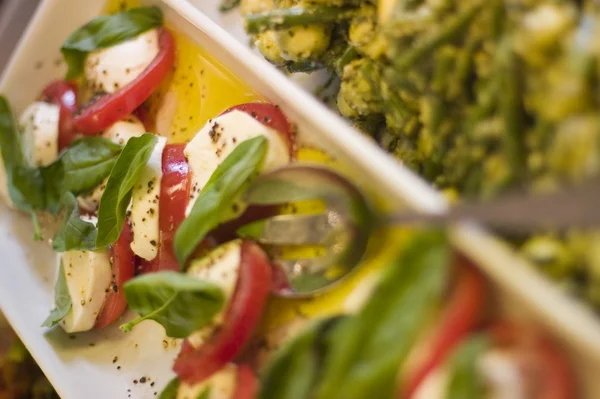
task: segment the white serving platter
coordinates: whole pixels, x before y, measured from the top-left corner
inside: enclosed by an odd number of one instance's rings
[[[125,335],[116,328],[78,335],[73,339],[59,329],[46,334],[40,326],[52,304],[52,288],[56,271],[54,257],[46,243],[35,243],[31,240],[32,230],[28,218],[0,207],[0,308],[63,398],[151,398],[171,377],[171,362],[177,351],[177,344],[165,338],[162,328],[151,322],[142,323],[133,333]],[[281,106],[291,119],[298,124],[302,140],[322,147],[350,167],[358,182],[374,189],[395,208],[408,206],[428,211],[440,211],[446,206],[442,196],[317,101],[313,97],[250,50],[242,29],[234,14],[222,18],[216,11],[217,0],[198,0],[192,3],[182,0],[144,1],[161,6],[170,24],[176,26],[210,52],[234,73],[249,83],[269,100]],[[455,244],[475,259],[493,282],[500,299],[507,311],[544,324],[568,351],[580,375],[585,397],[600,397],[600,381],[594,376],[600,368],[600,323],[586,308],[566,297],[503,244],[476,227],[464,225],[454,229]],[[63,75],[59,49],[62,42],[73,30],[98,14],[106,0],[44,0],[0,81],[0,92],[8,96],[17,112],[22,111],[48,81]],[[151,379],[156,385],[133,383],[143,376]]]

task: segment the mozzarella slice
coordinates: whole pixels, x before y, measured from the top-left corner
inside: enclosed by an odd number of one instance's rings
[[[221,370],[206,380],[194,385],[183,383],[180,386],[176,398],[179,399],[198,399],[207,389],[209,392],[208,399],[231,399],[235,391],[237,384],[237,366],[232,364],[228,364]]]
[[[195,347],[199,347],[212,333],[216,327],[223,323],[223,317],[236,288],[240,268],[242,240],[235,240],[220,246],[204,257],[192,261],[188,270],[188,274],[204,281],[209,281],[217,285],[223,292],[225,297],[225,301],[222,312],[218,313],[211,324],[192,334],[188,339],[191,344]]]
[[[138,137],[147,132],[143,124],[137,117],[130,115],[130,116],[115,123],[105,130],[102,135],[104,138],[108,139],[117,144],[125,146],[131,137]]]
[[[238,110],[234,110],[209,121],[196,135],[192,141],[187,145],[184,151],[192,173],[192,183],[189,203],[186,211],[188,215],[198,195],[210,178],[213,173],[223,161],[238,145],[244,141],[261,135],[267,138],[269,146],[263,165],[263,170],[268,170],[289,163],[290,159],[289,147],[280,133],[263,125],[251,116]]]
[[[45,166],[53,162],[58,157],[59,120],[60,106],[43,102],[34,102],[24,111],[19,120],[20,128],[23,136],[21,140],[25,157],[30,165],[36,167]]]
[[[72,307],[70,311],[61,323],[62,328],[69,333],[88,331],[93,328],[97,317],[103,305],[112,280],[112,272],[110,252],[107,248],[93,251],[67,251],[62,254],[62,262],[68,289],[72,302]],[[93,217],[81,217],[87,221],[97,224],[97,219]]]
[[[102,135],[105,138],[110,140],[119,145],[125,145],[131,137],[139,137],[145,133],[145,127],[139,119],[132,115],[122,120],[117,122],[104,131]],[[78,199],[79,206],[89,212],[96,212],[99,206],[101,198],[106,187],[107,178],[104,182],[89,193],[79,196]]]
[[[155,28],[126,41],[105,49],[92,52],[87,56],[85,64],[85,75],[93,91],[112,93],[131,82],[141,74],[155,58],[159,51],[158,36],[158,29]]]
[[[159,202],[162,172],[162,154],[167,140],[164,136],[159,138],[137,184],[134,187],[132,193],[132,202],[130,218],[132,226],[133,236],[133,241],[131,244],[131,248],[135,254],[147,260],[151,260],[155,258],[157,254],[159,239]]]

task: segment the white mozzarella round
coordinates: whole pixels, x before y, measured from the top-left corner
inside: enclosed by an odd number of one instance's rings
[[[196,384],[190,384],[182,383],[179,388],[176,398],[179,399],[198,399],[206,390],[210,390],[207,399],[231,399],[236,390],[238,372],[237,367],[233,364],[229,364],[208,379]]]
[[[158,36],[158,30],[155,28],[137,36],[134,38],[104,49],[92,52],[87,56],[85,64],[85,76],[90,84],[92,90],[97,91],[112,93],[131,82],[141,74],[155,58],[159,51]]]
[[[65,331],[69,333],[81,332],[91,330],[103,305],[112,280],[112,271],[110,250],[104,248],[96,251],[67,251],[62,254],[62,262],[68,289],[72,302],[72,307],[70,311],[60,324]],[[83,220],[96,224],[98,219],[92,216],[82,217]]]
[[[210,178],[213,173],[228,155],[241,143],[249,139],[262,135],[268,140],[269,146],[263,165],[263,170],[267,170],[290,163],[290,154],[288,145],[280,133],[265,126],[251,116],[241,111],[235,110],[209,121],[196,135],[186,147],[184,152],[189,164],[192,176],[192,183],[189,202],[186,212],[189,214],[198,195]]]
[[[138,118],[133,115],[131,115],[115,123],[105,130],[102,135],[105,138],[110,140],[115,143],[123,146],[133,137],[138,137],[147,132],[143,124]]]
[[[26,108],[19,120],[19,125],[22,135],[21,140],[25,157],[30,165],[36,167],[46,166],[55,161],[58,155],[59,120],[60,110],[60,106],[43,102],[34,102]]]
[[[134,187],[132,191],[132,201],[130,219],[132,225],[133,239],[131,244],[131,248],[135,254],[147,260],[151,260],[156,257],[159,243],[159,203],[162,174],[162,155],[167,139],[159,136],[156,146],[155,146],[138,182]]]
[[[140,120],[131,114],[129,117],[117,122],[104,131],[102,135],[105,138],[110,140],[119,145],[125,145],[131,137],[138,137],[144,134],[145,130],[144,126]],[[100,201],[106,187],[107,179],[105,181],[89,193],[81,195],[78,198],[79,206],[89,212],[97,212],[100,202]]]
[[[211,335],[215,328],[223,323],[224,314],[235,291],[238,278],[241,259],[242,240],[234,240],[220,246],[211,252],[206,256],[192,261],[187,273],[192,276],[204,281],[208,281],[218,286],[224,294],[225,300],[223,311],[216,314],[211,325],[206,326],[188,337],[189,342],[195,347],[198,347]]]

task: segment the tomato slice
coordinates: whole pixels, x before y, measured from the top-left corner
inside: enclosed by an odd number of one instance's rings
[[[256,376],[252,370],[248,365],[238,365],[237,386],[231,399],[253,399],[257,396],[259,388],[259,382]]]
[[[154,272],[164,270],[180,271],[181,269],[174,252],[173,242],[176,231],[185,218],[185,211],[188,204],[191,179],[189,175],[189,167],[184,154],[185,144],[167,144],[163,150],[162,159],[162,174],[159,207],[159,219],[160,245],[156,257],[151,261],[142,261],[141,269],[142,273]]]
[[[237,105],[228,109],[221,114],[225,114],[233,110],[240,110],[250,115],[263,124],[281,133],[284,139],[288,142],[289,146],[290,154],[293,155],[295,150],[295,136],[293,127],[279,107],[270,103],[260,102],[254,102]]]
[[[490,327],[490,332],[494,342],[498,346],[505,348],[514,352],[525,379],[526,397],[533,399],[569,399],[578,397],[575,378],[569,363],[560,349],[546,336],[526,326],[521,326],[505,321],[499,321]]]
[[[75,82],[69,82],[61,80],[57,80],[52,82],[43,90],[42,95],[43,100],[59,105],[60,109],[59,118],[59,141],[58,145],[59,151],[69,146],[75,138],[75,130],[73,124],[73,117],[77,109],[77,86]]]
[[[419,386],[431,372],[437,368],[460,342],[464,338],[477,326],[485,306],[486,294],[485,279],[466,259],[461,258],[457,282],[447,306],[443,312],[441,320],[433,336],[428,343],[428,350],[418,367],[412,371],[407,380],[406,390],[401,397],[411,398]]]
[[[209,377],[235,358],[250,340],[261,318],[270,292],[271,272],[270,261],[262,249],[255,243],[249,240],[243,240],[242,244],[239,274],[236,289],[226,313],[223,325],[202,346],[192,350],[190,344],[184,345],[174,364],[173,370],[186,383],[197,383]]]
[[[112,262],[113,281],[106,296],[104,304],[96,320],[95,328],[100,329],[110,325],[126,310],[127,304],[123,289],[123,285],[129,280],[134,277],[135,269],[135,255],[131,249],[130,245],[133,240],[133,236],[131,228],[128,223],[125,223],[118,240],[111,247],[112,254],[111,258]]]
[[[173,67],[175,59],[175,46],[173,37],[166,29],[161,28],[159,32],[159,43],[160,51],[154,59],[142,73],[134,80],[114,93],[102,97],[75,116],[74,125],[77,131],[87,135],[93,135],[99,133],[116,122],[130,114],[144,102],[167,76]]]

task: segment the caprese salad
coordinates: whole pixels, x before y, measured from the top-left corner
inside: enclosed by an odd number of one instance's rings
[[[403,249],[387,248],[393,255],[356,277],[353,288],[345,291],[327,311],[285,318],[280,315],[327,299],[327,295],[307,301],[275,298],[277,293],[290,288],[268,249],[240,233],[239,227],[282,211],[285,201],[256,206],[245,195],[257,176],[290,167],[298,159],[304,159],[296,143],[293,126],[277,106],[263,101],[239,103],[234,92],[199,129],[192,129],[200,111],[186,104],[186,97],[210,96],[207,81],[198,86],[183,77],[196,67],[181,56],[186,43],[164,25],[160,8],[138,7],[94,19],[69,36],[61,49],[68,67],[67,78],[50,83],[16,120],[6,98],[0,97],[0,150],[2,154],[2,197],[14,207],[33,216],[36,237],[41,237],[37,215],[42,211],[62,217],[62,225],[51,240],[60,265],[55,290],[55,305],[43,326],[59,326],[70,334],[114,325],[128,307],[140,317],[119,326],[125,334],[147,319],[162,325],[168,337],[184,339],[173,369],[176,376],[160,397],[185,399],[390,398],[572,398],[577,396],[571,369],[559,348],[546,337],[513,323],[496,321],[488,305],[489,291],[485,280],[468,261],[454,256],[443,232],[421,231],[401,240]],[[292,193],[294,181],[272,181],[274,192]],[[321,166],[302,176],[335,173]],[[340,186],[353,186],[340,175]],[[178,113],[181,108],[192,109],[188,115]]]

